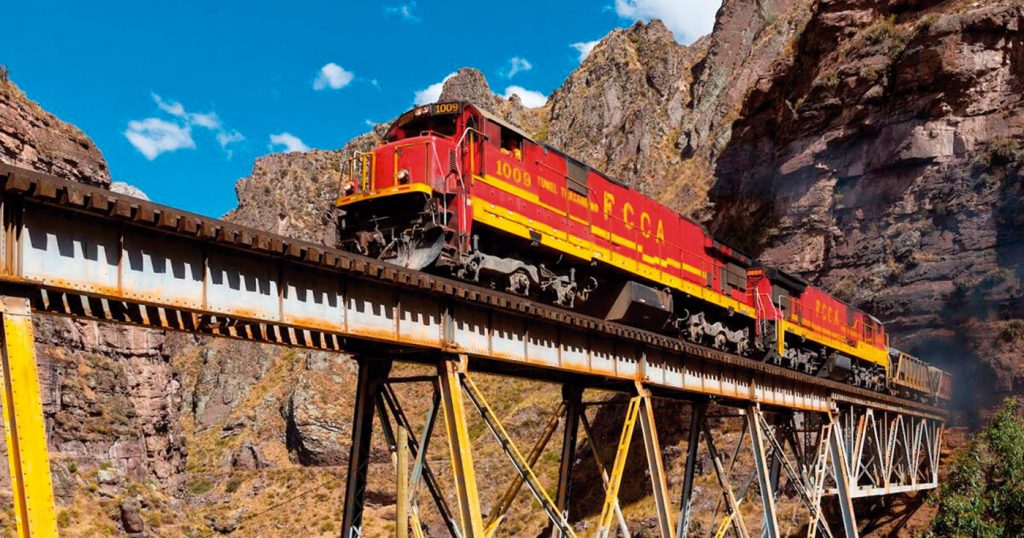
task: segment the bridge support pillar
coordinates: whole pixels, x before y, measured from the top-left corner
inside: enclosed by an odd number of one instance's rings
[[[751,434],[751,442],[761,500],[764,513],[764,528],[762,535],[771,538],[779,538],[778,523],[775,506],[775,485],[777,478],[773,481],[764,439],[765,434],[772,435],[771,431],[766,433],[762,428],[762,420],[760,408],[756,404],[746,409],[746,416],[747,424]],[[782,456],[778,453],[777,458]]]
[[[691,514],[690,510],[693,486],[695,476],[701,430],[705,415],[706,403],[700,402],[691,406],[691,422],[688,434],[687,454],[681,498],[680,509],[680,515],[676,532],[677,537],[684,538],[688,535],[688,528]]]
[[[438,377],[451,463],[459,510],[459,522],[465,538],[481,538],[485,536],[469,435],[466,422],[466,417],[460,378],[465,375],[466,363],[465,356],[457,360],[446,356],[439,364]]]
[[[641,396],[641,402],[642,409],[640,414],[641,430],[643,438],[653,494],[657,511],[659,530],[662,538],[674,538],[674,528],[671,521],[671,505],[668,494],[668,489],[654,415],[653,400],[649,390],[644,387],[638,385],[638,391]]]
[[[575,464],[575,455],[577,444],[577,436],[582,408],[582,399],[583,389],[577,386],[569,385],[564,385],[562,389],[563,404],[565,408],[564,424],[558,486],[555,501],[557,510],[567,519]],[[557,529],[553,529],[552,537],[558,537],[559,533]]]
[[[18,537],[43,536],[57,536],[57,530],[45,428],[39,385],[38,369],[34,349],[34,340],[30,306],[27,299],[15,297],[0,297],[0,307],[2,350],[0,356],[3,393],[2,405],[17,530]]]
[[[597,445],[597,441],[585,412],[585,408],[580,414],[580,421],[586,436],[588,445],[594,461],[601,475],[603,489],[607,492],[608,489],[611,485],[611,481],[603,461],[600,455],[600,451]],[[617,497],[613,501],[612,510],[616,519],[621,536],[627,537],[630,536],[628,527],[621,510]]]
[[[390,378],[382,386],[376,402],[383,433],[391,451],[398,472],[401,467],[397,463],[400,443],[392,425],[399,429],[403,428],[409,433],[406,444],[410,458],[413,458],[411,474],[409,478],[407,490],[409,499],[409,523],[413,527],[415,536],[424,536],[415,494],[421,481],[425,484],[427,490],[433,500],[439,515],[446,526],[450,536],[461,536],[436,477],[426,459],[440,404],[440,395],[437,389],[437,378],[432,376],[415,376],[417,377]],[[432,383],[433,390],[431,404],[426,414],[418,442],[414,434],[414,430],[399,401],[398,396],[393,387],[394,383],[425,382]]]
[[[829,438],[829,448],[836,484],[837,496],[846,538],[859,538],[858,530],[852,502],[852,485],[842,427],[837,416],[834,412],[830,417],[832,426]]]
[[[355,404],[353,414],[353,421],[347,479],[344,502],[341,534],[342,538],[353,538],[361,535],[367,475],[370,452],[375,404],[382,387],[390,372],[392,364],[390,360],[358,358],[359,370]]]

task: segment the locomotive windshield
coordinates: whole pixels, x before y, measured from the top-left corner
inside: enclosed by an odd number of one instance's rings
[[[441,117],[433,116],[428,116],[415,119],[402,127],[401,130],[405,137],[419,136],[430,133],[450,137],[454,135],[456,130],[455,116],[445,116]]]
[[[461,110],[461,103],[435,103],[435,104],[418,107],[402,115],[391,128],[388,138],[389,141],[430,134],[452,137],[456,134],[456,121]]]

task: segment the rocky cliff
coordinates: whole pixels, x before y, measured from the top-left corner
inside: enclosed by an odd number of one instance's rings
[[[1024,9],[1019,2],[893,2],[848,0],[818,2],[791,55],[758,82],[745,102],[717,164],[710,197],[715,205],[714,231],[763,259],[808,277],[888,322],[897,344],[954,369],[970,408],[990,403],[995,396],[1021,390],[1020,340],[1013,331],[1024,312],[1021,201],[1022,88],[1024,84]]]
[[[100,186],[110,186],[110,177],[106,162],[93,142],[77,128],[61,121],[32,101],[14,84],[7,79],[5,68],[0,77],[0,161],[49,173],[67,179]]]

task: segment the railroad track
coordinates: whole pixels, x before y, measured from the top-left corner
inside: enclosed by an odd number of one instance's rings
[[[696,358],[729,367],[821,388],[829,392],[836,400],[865,405],[883,406],[892,410],[909,410],[938,418],[945,418],[948,412],[941,406],[885,394],[798,372],[654,332],[598,319],[502,292],[484,288],[464,282],[403,268],[352,253],[203,216],[21,168],[0,164],[0,192],[4,197],[7,211],[13,211],[12,201],[43,205],[63,212],[80,213],[109,222],[117,222],[154,232],[154,237],[171,236],[197,240],[210,247],[237,250],[275,260],[285,260],[347,277],[386,283],[390,286],[448,297],[457,302],[513,312],[521,316],[544,320],[573,329],[617,338],[682,356]],[[73,313],[49,307],[34,301],[39,309],[56,313]]]

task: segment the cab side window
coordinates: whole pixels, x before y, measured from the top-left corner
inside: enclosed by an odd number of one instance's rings
[[[504,154],[512,157],[518,160],[522,160],[523,144],[523,137],[510,129],[506,128],[502,125],[500,133],[500,151]]]

